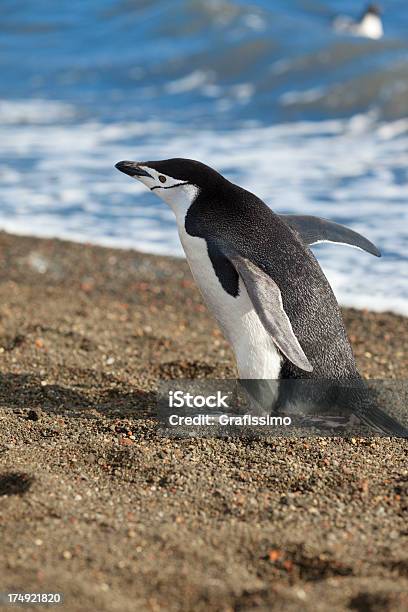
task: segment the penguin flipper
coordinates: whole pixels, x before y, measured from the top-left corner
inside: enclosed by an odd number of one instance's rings
[[[298,233],[304,242],[308,245],[324,242],[330,242],[344,244],[358,248],[378,257],[382,255],[373,243],[360,234],[342,225],[319,217],[306,215],[279,215],[282,220],[291,227],[291,229]]]
[[[273,340],[282,353],[296,366],[305,371],[312,371],[313,369],[293,331],[291,323],[284,309],[280,289],[273,279],[251,261],[239,255],[235,255],[230,258],[237,271],[244,283],[252,303],[264,327],[270,334]]]

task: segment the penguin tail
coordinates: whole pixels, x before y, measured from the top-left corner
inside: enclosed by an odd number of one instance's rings
[[[408,429],[394,419],[376,406],[371,405],[367,410],[359,411],[358,416],[364,423],[375,429],[385,435],[388,436],[403,438],[408,438]]]

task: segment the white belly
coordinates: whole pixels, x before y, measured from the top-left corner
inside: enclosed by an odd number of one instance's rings
[[[191,237],[184,229],[184,217],[179,225],[179,234],[191,271],[207,305],[217,321],[225,337],[231,344],[235,354],[240,378],[245,379],[278,379],[281,367],[281,357],[271,337],[266,331],[254,309],[242,280],[239,280],[239,297],[230,296],[222,287],[215,273],[208,255],[206,242],[203,238]]]
[[[358,26],[357,34],[373,39],[380,39],[383,35],[383,30],[382,23],[378,16],[374,15],[366,15],[362,21]]]

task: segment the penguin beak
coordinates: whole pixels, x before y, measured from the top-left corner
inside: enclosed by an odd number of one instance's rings
[[[142,168],[140,162],[126,161],[121,161],[114,165],[118,170],[132,177],[148,177],[153,178],[147,171]]]

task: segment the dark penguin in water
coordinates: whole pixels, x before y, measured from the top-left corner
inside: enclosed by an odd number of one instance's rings
[[[123,161],[116,164],[116,168],[141,182],[170,206],[176,217],[180,239],[193,275],[209,308],[212,312],[235,353],[240,379],[291,379],[361,381],[334,294],[315,257],[306,245],[324,240],[347,243],[380,255],[375,246],[363,237],[343,227],[314,217],[278,216],[258,197],[229,181],[213,169],[197,161],[185,159],[172,159],[160,161],[139,162]],[[361,420],[388,434],[406,435],[406,430],[390,417],[374,406],[367,407],[363,400],[364,407],[356,405],[353,410]]]

